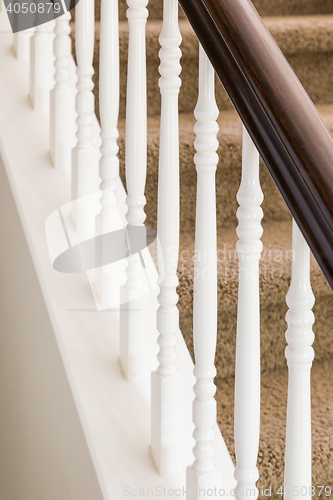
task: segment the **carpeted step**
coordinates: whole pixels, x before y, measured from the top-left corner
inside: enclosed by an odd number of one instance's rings
[[[219,161],[216,177],[217,203],[217,220],[218,228],[237,224],[236,214],[237,206],[236,195],[239,188],[241,173],[241,155],[242,125],[236,111],[221,111],[218,119],[219,127],[218,139],[220,144],[218,151]],[[195,135],[193,129],[195,122],[193,114],[181,114],[179,118],[180,128],[180,198],[181,228],[182,232],[194,232],[195,216],[196,182],[196,172],[193,160],[195,152],[193,144],[195,139]],[[158,165],[159,145],[159,117],[148,117],[148,162],[146,188],[147,203],[145,208],[147,216],[147,225],[156,227]],[[264,200],[262,205],[266,221],[279,221],[290,220],[290,215],[285,203],[271,178],[266,167],[261,161],[261,184],[264,195]],[[124,165],[124,120],[119,121],[120,138],[118,142],[120,147],[119,152],[122,179],[125,184]],[[318,109],[329,128],[333,131],[333,105],[319,105]]]
[[[324,16],[312,16],[265,18],[264,21],[281,48],[311,98],[316,104],[323,103],[333,103],[333,14]],[[181,76],[182,82],[179,100],[179,113],[192,113],[197,101],[198,73],[198,43],[195,35],[187,20],[180,20],[180,29],[183,39],[181,47],[183,56],[181,60],[182,70]],[[147,74],[148,112],[149,116],[160,115],[160,95],[158,86],[159,72],[158,74],[159,59],[158,54],[160,47],[158,40],[162,24],[161,20],[147,23]],[[125,116],[126,75],[127,67],[128,22],[120,22],[120,59],[121,63],[120,80],[121,91],[120,110],[120,118]],[[95,84],[96,110],[98,115],[99,40],[100,32],[99,23],[96,23],[94,67],[95,71],[94,80]],[[231,103],[219,81],[216,82],[216,97],[219,110],[232,109]],[[72,22],[72,36],[73,42],[75,37],[75,26]]]
[[[290,284],[293,254],[291,246],[292,225],[291,221],[262,223],[264,230],[262,240],[264,246],[260,263],[260,307],[261,329],[261,371],[268,371],[285,366],[284,350],[286,344],[284,335],[287,328],[285,317],[287,310],[286,297]],[[238,258],[236,250],[236,226],[220,228],[217,241],[218,255],[217,271],[218,275],[218,333],[216,357],[216,364],[219,378],[227,378],[234,374],[236,324],[238,282]],[[333,356],[333,347],[331,321],[333,314],[333,294],[324,276],[312,255],[311,268],[311,282],[316,301],[314,312],[316,319],[314,330],[316,337],[314,348],[316,352],[316,363]],[[179,283],[178,287],[180,316],[180,328],[191,353],[193,356],[193,291],[194,259],[199,257],[194,253],[194,232],[189,233],[181,233],[178,271]]]
[[[260,478],[257,484],[259,490],[259,497],[274,500],[281,500],[282,496],[276,493],[283,484],[287,395],[287,369],[286,364],[284,368],[262,374],[261,393],[261,416],[260,439],[258,465]],[[326,362],[314,362],[311,375],[312,387],[312,483],[315,488],[316,493],[313,498],[317,499],[320,490],[317,486],[330,486],[333,492],[333,401],[332,396],[333,374],[333,363],[328,359]],[[234,403],[234,378],[223,379],[217,378],[215,382],[217,387],[218,422],[227,446],[234,459],[234,431],[233,427]],[[322,491],[320,498],[332,498],[328,489]],[[262,488],[267,489],[266,495],[262,495]]]

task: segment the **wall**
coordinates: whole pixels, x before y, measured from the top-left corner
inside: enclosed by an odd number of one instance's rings
[[[2,162],[0,157],[0,349],[0,500],[101,500],[102,496],[71,393],[43,298]]]

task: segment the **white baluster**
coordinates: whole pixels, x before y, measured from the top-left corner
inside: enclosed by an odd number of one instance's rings
[[[117,127],[119,108],[119,53],[118,0],[101,0],[100,46],[99,95],[101,130],[101,137],[102,141],[101,150],[102,155],[100,160],[101,194],[100,202],[102,207],[101,211],[96,220],[96,234],[103,234],[123,228],[122,220],[118,211],[117,194],[117,179],[119,175],[119,164],[117,139],[119,135]],[[116,280],[114,274],[118,268],[109,265],[101,267],[96,270],[96,288],[101,302],[105,305],[113,305],[119,301],[119,290],[116,285]]]
[[[215,435],[214,427],[216,423],[216,401],[214,397],[216,390],[214,380],[216,369],[214,364],[217,333],[217,259],[216,226],[215,174],[218,161],[218,156],[216,152],[218,145],[217,137],[218,127],[216,120],[219,113],[216,105],[214,91],[214,71],[200,44],[199,55],[199,96],[195,111],[197,122],[194,129],[196,134],[195,147],[197,152],[194,158],[197,171],[197,190],[195,244],[196,255],[201,256],[195,264],[194,276],[193,331],[195,362],[194,373],[196,380],[194,388],[195,398],[193,404],[193,421],[195,425],[194,436],[196,443],[193,451],[195,458],[193,465],[187,468],[187,498],[193,500],[208,498],[207,490],[222,487],[222,477],[214,462],[215,449],[213,443]],[[201,487],[202,493],[198,494]]]
[[[55,66],[55,87],[51,90],[50,113],[50,154],[53,165],[56,169],[70,169],[71,163],[72,150],[75,144],[75,97],[74,93],[69,86],[69,70],[71,54],[70,23],[71,15],[69,11],[56,19],[55,37],[54,44]]]
[[[260,415],[260,314],[259,291],[259,262],[262,250],[262,243],[260,239],[262,235],[261,219],[264,215],[260,206],[263,200],[259,177],[259,155],[244,126],[243,131],[242,177],[237,199],[240,206],[237,211],[237,217],[239,221],[237,232],[239,239],[237,243],[237,249],[239,260],[239,279],[237,325],[235,380],[235,448],[237,465],[234,474],[237,482],[236,495],[237,500],[245,498],[253,500],[258,497],[258,490],[256,485],[259,475],[256,467],[259,443]]]
[[[314,317],[312,310],[315,301],[310,282],[310,250],[295,221],[293,221],[293,256],[291,285],[286,299],[289,309],[286,316],[288,327],[286,334],[287,345],[285,352],[289,372],[286,441],[285,464],[285,487],[284,496],[286,500],[293,499],[301,495],[303,499],[309,500],[313,496],[310,489],[312,484],[311,479],[311,414],[310,373],[315,350],[311,347],[314,340],[314,335],[312,328]]]
[[[180,47],[181,37],[178,25],[178,0],[164,0],[163,9],[163,25],[159,39],[161,47],[159,54],[161,62],[159,69],[161,76],[159,82],[162,103],[161,108],[159,163],[158,192],[158,223],[160,284],[159,307],[157,314],[157,325],[159,333],[158,342],[160,349],[158,356],[159,364],[158,370],[152,374],[152,419],[151,444],[153,456],[159,472],[163,476],[180,473],[184,467],[183,436],[184,432],[183,407],[184,396],[183,377],[176,367],[177,355],[176,349],[179,326],[179,311],[177,307],[178,297],[176,290],[178,283],[177,271],[179,244],[179,153],[178,96],[181,83],[179,76],[181,69],[180,63],[181,53]]]
[[[13,28],[13,44],[14,52],[18,60],[22,61],[29,64],[30,56],[30,40],[35,30],[35,20],[38,15],[38,11],[35,4],[32,2],[28,2],[23,13],[23,5],[19,4],[21,9],[17,13],[13,12],[9,14]],[[0,5],[4,5],[2,0],[0,0]],[[12,3],[10,7],[14,8],[14,3]],[[37,15],[34,10],[34,9],[37,10]]]
[[[127,192],[127,204],[128,208],[127,221],[130,226],[144,226],[145,217],[144,206],[146,202],[144,194],[146,178],[147,152],[147,115],[145,27],[148,14],[147,5],[147,0],[128,0],[127,16],[129,25],[128,63],[127,80],[126,125],[126,142],[125,161]],[[149,298],[148,289],[144,279],[144,269],[139,255],[136,254],[128,258],[127,281],[122,291],[124,295],[122,302],[126,304],[121,314],[120,333],[120,359],[126,380],[131,381],[143,379],[150,377],[151,369],[150,342]]]
[[[91,187],[94,183],[95,176],[98,169],[98,151],[92,146],[94,110],[94,100],[92,76],[94,72],[93,66],[94,36],[94,0],[80,0],[75,6],[75,26],[77,70],[78,81],[77,86],[78,92],[76,97],[77,125],[77,144],[73,150],[72,163],[72,201],[77,200],[72,205],[72,216],[76,229],[81,232],[89,232],[94,230],[95,222],[95,214],[90,205],[87,195],[91,194]]]
[[[39,24],[35,29],[34,35],[30,39],[30,98],[34,109],[48,114],[50,107],[50,92],[54,85],[54,55],[53,51],[54,29],[54,20],[43,24]],[[43,14],[36,14],[38,22]]]
[[[13,41],[14,51],[16,56],[18,60],[25,62],[29,65],[30,55],[30,40],[34,33],[35,28],[31,28],[23,31],[17,32],[13,34]]]
[[[239,260],[239,279],[236,346],[235,389],[235,441],[236,461],[235,478],[237,482],[236,495],[237,500],[248,498],[255,500],[258,496],[258,490],[256,484],[259,476],[257,466],[259,442],[260,416],[260,326],[259,281],[259,262],[262,249],[262,243],[260,239],[262,235],[261,219],[264,215],[260,206],[263,200],[259,177],[259,154],[244,126],[243,131],[242,180],[237,196],[237,200],[240,206],[237,211],[237,217],[239,221],[237,232],[239,239],[237,243],[237,249]]]

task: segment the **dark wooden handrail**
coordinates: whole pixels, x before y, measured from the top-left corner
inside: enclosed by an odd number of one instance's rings
[[[310,99],[257,12],[249,0],[179,0],[182,8],[250,135],[285,201],[308,243],[331,287],[333,290],[333,138]]]

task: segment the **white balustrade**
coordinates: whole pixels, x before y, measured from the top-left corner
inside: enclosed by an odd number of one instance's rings
[[[147,0],[128,0],[127,16],[129,27],[126,116],[126,138],[125,161],[128,211],[126,217],[129,226],[139,226],[144,227],[145,216],[144,207],[146,200],[144,194],[146,178],[147,158],[147,105],[145,28],[148,15]],[[152,360],[150,354],[151,322],[149,316],[149,304],[150,298],[149,289],[145,280],[145,271],[140,256],[136,253],[128,258],[128,265],[126,270],[127,278],[126,284],[122,290],[122,301],[124,308],[120,317],[120,360],[126,381],[142,380],[150,377]]]
[[[101,0],[100,44],[99,99],[102,143],[101,148],[102,155],[100,159],[101,195],[100,201],[102,209],[96,220],[96,234],[103,234],[124,228],[118,208],[117,193],[117,180],[119,176],[119,165],[117,140],[119,133],[117,128],[119,109],[119,49],[118,0]],[[117,288],[114,274],[118,268],[112,265],[100,267],[96,270],[96,288],[101,303],[105,305],[114,305],[119,303],[119,288]]]
[[[97,149],[92,145],[94,112],[94,100],[92,76],[94,72],[93,65],[94,39],[94,0],[80,0],[75,6],[75,39],[77,66],[77,88],[78,92],[76,97],[77,127],[77,144],[73,150],[72,161],[72,202],[72,219],[78,232],[93,232],[95,225],[95,214],[89,202],[89,197],[98,167],[99,158]]]
[[[153,456],[160,475],[164,476],[180,473],[184,468],[184,451],[183,446],[184,424],[183,414],[184,402],[184,391],[183,376],[177,368],[177,334],[179,330],[179,311],[177,307],[178,297],[176,290],[178,283],[177,270],[179,246],[179,135],[178,112],[178,96],[181,83],[179,76],[181,69],[180,63],[181,53],[179,46],[181,42],[181,36],[178,25],[178,0],[163,0],[163,24],[159,39],[161,47],[159,54],[161,62],[159,69],[161,76],[159,83],[161,94],[161,112],[158,189],[158,229],[159,251],[158,255],[160,275],[160,292],[158,296],[159,306],[157,313],[158,342],[160,349],[158,354],[159,366],[156,372],[152,373],[152,391],[151,444]]]
[[[216,413],[216,401],[214,397],[216,390],[214,379],[216,375],[216,369],[214,364],[217,335],[217,260],[215,174],[218,161],[218,156],[216,152],[218,145],[217,137],[218,127],[216,120],[219,113],[215,102],[214,85],[214,71],[200,44],[199,55],[199,96],[195,111],[196,122],[195,127],[196,139],[194,144],[197,152],[194,158],[197,171],[197,189],[196,212],[195,247],[196,255],[200,256],[195,264],[194,278],[193,333],[195,360],[194,374],[196,378],[194,388],[195,398],[193,404],[193,421],[195,426],[194,435],[196,443],[193,451],[195,459],[193,465],[187,468],[187,476],[186,480],[187,498],[193,500],[208,498],[210,489],[222,487],[222,477],[214,462],[215,448],[213,442],[215,437]],[[199,496],[200,487],[202,491]]]
[[[237,482],[236,492],[235,496],[237,500],[248,498],[255,500],[258,496],[258,490],[256,484],[259,476],[256,464],[258,455],[260,422],[260,314],[259,291],[259,262],[263,246],[260,239],[263,232],[261,225],[263,214],[260,206],[263,200],[263,194],[260,186],[259,175],[259,154],[244,126],[243,131],[242,177],[237,199],[240,206],[237,211],[237,217],[239,221],[237,232],[239,239],[236,246],[239,259],[239,279],[236,344],[235,389],[235,409],[234,424],[236,460],[237,464],[234,475]]]
[[[54,55],[53,51],[54,31],[54,22],[53,20],[37,26],[33,35],[30,39],[30,97],[33,108],[37,111],[40,111],[48,115],[50,107],[50,92],[54,85]],[[37,23],[43,16],[43,14],[36,14],[37,18]]]
[[[70,76],[69,72],[71,53],[70,27],[69,23],[71,18],[70,12],[66,12],[56,19],[54,46],[55,64],[55,87],[51,90],[50,111],[50,154],[53,165],[56,169],[60,169],[65,170],[70,169],[71,165],[72,150],[75,145],[75,96],[73,91],[69,85],[69,80]]]
[[[293,499],[301,495],[303,499],[309,500],[313,495],[310,488],[312,484],[311,479],[311,411],[310,374],[314,353],[312,346],[314,335],[312,328],[314,321],[314,315],[312,309],[315,301],[310,282],[310,250],[294,219],[293,221],[293,256],[291,285],[286,299],[289,309],[286,316],[288,327],[286,334],[287,346],[285,352],[289,372],[286,441],[285,464],[284,496],[286,500]]]

